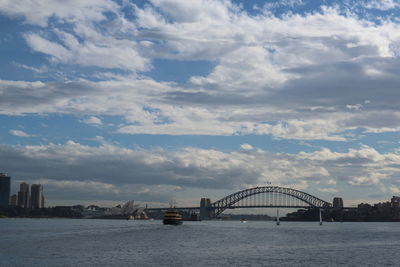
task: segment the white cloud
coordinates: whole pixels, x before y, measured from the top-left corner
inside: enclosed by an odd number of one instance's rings
[[[264,8],[269,9],[273,9],[277,8],[288,7],[286,6],[292,7],[304,5],[304,1],[302,0],[281,0],[281,1],[266,3],[264,6]]]
[[[0,2],[0,12],[10,16],[20,17],[24,17],[28,23],[38,25],[44,27],[48,25],[48,21],[52,16],[65,21],[75,20],[75,19],[87,21],[100,21],[106,18],[103,13],[107,11],[114,11],[118,8],[117,4],[112,1],[104,0],[98,0],[94,1],[88,0],[71,0],[67,2],[62,0],[45,1],[27,0],[22,0],[17,2],[12,0],[5,0]]]
[[[267,5],[256,15],[249,14],[229,0],[211,1],[153,0],[141,7],[127,2],[77,0],[65,1],[4,0],[0,2],[1,15],[23,18],[25,23],[35,25],[22,34],[31,51],[47,55],[51,62],[40,69],[17,65],[42,75],[53,70],[63,73],[66,64],[77,73],[82,71],[82,75],[63,81],[51,79],[36,82],[0,80],[0,114],[12,115],[31,114],[70,114],[85,118],[82,122],[101,126],[101,115],[122,116],[126,124],[117,126],[117,132],[126,134],[213,135],[236,135],[257,134],[289,139],[346,141],[348,137],[343,132],[361,128],[370,133],[400,131],[399,88],[400,25],[395,18],[361,17],[350,11],[342,12],[339,7],[323,7],[318,11],[301,14],[289,13],[275,16],[270,9],[305,4],[300,0],[281,1],[275,6]],[[15,175],[28,179],[49,177],[42,180],[47,186],[73,194],[75,190],[89,192],[91,186],[99,189],[90,196],[93,200],[102,194],[114,199],[120,195],[128,196],[127,188],[143,199],[148,192],[159,192],[165,199],[169,192],[180,188],[235,189],[264,184],[268,182],[329,194],[337,192],[334,186],[345,183],[370,193],[384,192],[386,187],[396,194],[400,163],[399,154],[381,153],[372,147],[364,146],[344,152],[336,152],[328,149],[298,154],[276,154],[261,150],[254,150],[250,144],[242,144],[240,151],[225,151],[185,148],[178,151],[150,150],[134,150],[110,145],[101,137],[95,137],[101,146],[89,147],[71,141],[63,145],[53,144],[23,147],[0,145],[0,159]],[[156,59],[165,59],[173,65],[175,60],[210,61],[213,67],[206,75],[193,74],[186,83],[158,82],[145,76]],[[398,8],[398,2],[390,0],[375,0],[366,5],[370,9],[388,10]],[[11,130],[9,134],[24,137],[31,136],[20,130]],[[85,73],[89,66],[102,68],[103,72]],[[21,159],[11,162],[9,154]]]
[[[319,188],[318,191],[325,193],[337,193],[338,191],[337,189],[333,188]]]
[[[103,124],[101,119],[97,117],[93,116],[90,116],[89,118],[82,120],[83,123],[95,125],[101,125]]]
[[[371,9],[376,9],[385,11],[387,10],[394,9],[400,7],[400,3],[395,0],[373,0],[369,2],[368,2],[366,6],[366,8]]]
[[[391,185],[390,187],[390,191],[394,194],[399,194],[400,192],[400,188],[399,187],[395,185]]]
[[[345,182],[350,185],[358,187],[359,186],[363,186],[376,187],[378,191],[382,191],[386,190],[383,184],[386,180],[396,181],[399,174],[398,169],[400,161],[400,156],[393,153],[381,154],[373,148],[367,146],[363,146],[359,149],[351,149],[346,153],[342,153],[334,152],[328,149],[322,149],[322,150],[310,153],[300,152],[299,156],[308,160],[312,160],[314,164],[319,165],[317,162],[319,162],[333,174],[335,178],[335,182],[329,179],[328,184],[334,184],[338,181]]]
[[[129,123],[120,127],[118,131],[122,133],[137,134],[167,134],[176,135],[195,134],[218,135],[253,134],[270,134],[278,138],[288,138],[310,140],[328,140],[345,141],[346,137],[341,136],[340,132],[362,127],[371,132],[396,131],[399,127],[397,123],[400,112],[366,110],[362,113],[335,112],[335,109],[299,109],[298,111],[282,109],[272,100],[264,100],[270,105],[248,105],[246,100],[242,103],[215,105],[206,101],[192,105],[192,101],[181,100],[177,103],[175,98],[170,98],[178,91],[185,92],[186,89],[172,83],[158,83],[147,79],[135,80],[128,79],[104,82],[91,82],[87,81],[58,83],[0,81],[0,91],[2,95],[0,102],[0,114],[56,113],[87,115],[95,114],[115,115],[124,116]],[[395,105],[396,98],[392,97],[385,102],[391,106],[390,101]],[[256,96],[253,101],[259,101]]]
[[[360,18],[351,12],[344,14],[337,8],[323,7],[320,12],[276,16],[269,12],[250,15],[230,1],[201,1],[155,0],[141,8],[126,2],[120,5],[111,1],[71,1],[68,5],[58,0],[46,5],[32,1],[24,0],[22,5],[11,1],[3,1],[0,7],[4,15],[25,17],[26,23],[42,26],[40,31],[34,28],[23,34],[31,50],[48,55],[56,69],[59,63],[122,70],[128,72],[130,76],[110,71],[74,81],[55,82],[0,81],[0,114],[53,113],[75,114],[88,117],[92,114],[124,116],[128,122],[119,128],[117,132],[131,134],[197,134],[220,135],[249,134],[270,134],[276,138],[346,141],[345,131],[363,128],[370,132],[399,131],[398,119],[399,79],[397,73],[399,63],[397,47],[400,42],[399,24],[389,19],[380,24]],[[208,75],[201,76],[194,74],[187,83],[157,82],[136,73],[150,70],[153,59],[188,60],[210,60],[215,65]],[[285,6],[302,5],[303,1],[284,1]],[[126,17],[123,8],[134,13],[134,18]],[[49,19],[58,21],[47,28]],[[90,79],[103,80],[96,83]],[[387,7],[390,1],[383,1]]]
[[[330,185],[336,185],[337,183],[335,180],[331,179],[332,180],[328,180],[327,184]]]
[[[152,3],[159,8],[163,12],[167,14],[175,21],[179,23],[198,22],[205,21],[203,22],[214,21],[225,21],[229,20],[232,13],[230,12],[235,12],[236,8],[230,1],[223,0],[223,1],[204,0],[196,1],[187,1],[165,0],[151,0]]]
[[[242,144],[240,147],[241,149],[246,150],[252,150],[253,148],[254,147],[249,144]]]
[[[15,136],[22,137],[29,137],[32,135],[30,135],[25,132],[21,130],[10,130],[9,133]]]
[[[356,186],[366,186],[375,185],[379,184],[380,179],[385,178],[386,175],[384,174],[378,173],[374,173],[367,176],[352,176],[348,183],[351,185]]]
[[[53,61],[61,63],[73,64],[77,64],[85,66],[95,66],[103,68],[115,68],[124,69],[132,71],[143,71],[149,69],[149,60],[141,56],[137,50],[135,42],[127,40],[118,40],[110,36],[106,37],[96,33],[87,38],[84,43],[80,43],[73,35],[63,32],[58,31],[58,34],[62,37],[63,41],[61,44],[53,41],[50,41],[34,33],[26,34],[25,37],[29,46],[35,51],[49,55]]]
[[[67,62],[71,59],[71,55],[70,53],[66,48],[59,44],[51,42],[43,38],[36,34],[27,34],[25,37],[27,41],[31,48],[38,52],[44,53],[45,54],[50,55],[57,61],[63,61]]]
[[[24,17],[27,23],[47,27],[49,19],[53,19],[62,24],[68,24],[72,25],[73,33],[68,33],[60,26],[52,26],[47,29],[59,38],[50,38],[42,36],[43,31],[39,33],[31,32],[24,34],[26,40],[28,44],[33,50],[50,56],[53,62],[68,64],[78,64],[84,66],[95,66],[103,68],[117,68],[132,71],[132,72],[148,70],[150,67],[150,61],[146,58],[140,55],[139,49],[135,41],[130,37],[135,30],[134,24],[125,19],[119,9],[123,8],[113,1],[109,0],[92,1],[88,0],[78,1],[79,0],[65,1],[59,0],[48,2],[29,0],[24,0],[17,3],[14,1],[2,1],[0,5],[0,12],[13,17]],[[110,19],[105,15],[107,12],[115,15],[112,21],[108,21],[110,27],[100,30],[97,24]],[[120,37],[125,34],[125,38]]]
[[[353,105],[346,105],[346,109],[347,108],[350,110],[355,110],[357,111],[362,109],[363,105],[361,104],[357,104]]]

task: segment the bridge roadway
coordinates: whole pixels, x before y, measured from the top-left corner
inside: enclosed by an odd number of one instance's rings
[[[286,205],[276,206],[264,205],[262,206],[235,206],[227,208],[227,209],[231,209],[250,208],[282,208],[301,209],[305,209],[312,208],[314,207],[306,206],[284,206]],[[200,207],[174,207],[175,210],[200,210]],[[145,211],[165,211],[171,208],[169,207],[164,207],[162,208],[145,208]],[[342,209],[346,210],[353,209],[357,209],[357,207],[344,207],[340,209]],[[315,207],[313,208],[329,209],[333,209],[333,207]],[[216,207],[210,207],[210,209],[219,209]]]

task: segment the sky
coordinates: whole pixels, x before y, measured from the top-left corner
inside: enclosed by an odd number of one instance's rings
[[[363,202],[375,203],[400,194],[400,75],[400,0],[283,0],[277,1],[245,0],[114,0],[0,0],[0,171],[12,176],[12,192],[16,194],[20,181],[43,184],[48,205],[83,204],[115,205],[130,200],[156,207],[175,199],[178,206],[197,205],[201,197],[208,197],[215,201],[231,193],[255,186],[276,185],[298,189],[330,202],[336,196],[343,197],[347,206]]]

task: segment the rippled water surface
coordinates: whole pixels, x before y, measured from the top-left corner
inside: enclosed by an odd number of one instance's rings
[[[325,223],[322,227],[316,222],[282,222],[279,227],[272,222],[252,222],[242,223],[234,221],[219,221],[185,222],[180,226],[163,226],[160,221],[89,220],[79,219],[0,219],[0,266],[7,266],[172,266],[341,266],[400,266],[400,223]]]

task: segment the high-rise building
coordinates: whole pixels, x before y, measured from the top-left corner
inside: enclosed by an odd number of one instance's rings
[[[43,190],[42,185],[38,184],[33,184],[31,187],[31,196],[30,207],[33,209],[40,208],[44,207],[42,206],[43,198]]]
[[[29,192],[29,184],[22,182],[20,185],[20,190],[18,193],[18,206],[25,208],[29,208],[29,199],[30,201]]]
[[[41,207],[44,208],[45,208],[45,198],[42,190],[41,204]]]
[[[14,194],[12,196],[11,194],[10,201],[10,205],[12,206],[16,206],[17,204],[17,196],[18,195]]]
[[[0,173],[0,207],[3,206],[7,206],[9,205],[10,195],[10,185],[11,177],[6,174],[2,173]]]

